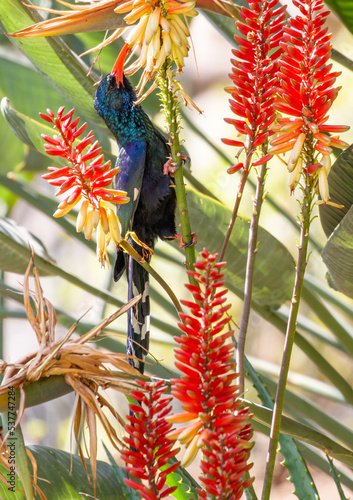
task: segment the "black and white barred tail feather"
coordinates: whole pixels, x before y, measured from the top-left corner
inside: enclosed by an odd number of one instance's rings
[[[134,357],[128,360],[132,366],[136,368],[142,373],[144,372],[144,360],[149,348],[150,324],[150,309],[149,286],[149,273],[129,255],[128,272],[128,300],[129,300],[141,294],[141,298],[128,312],[127,350],[127,354]]]
[[[144,372],[144,360],[149,348],[150,324],[150,309],[149,286],[149,274],[144,268],[129,255],[120,250],[117,253],[117,257],[114,270],[114,277],[115,281],[119,280],[124,271],[127,270],[128,292],[128,301],[140,295],[141,299],[131,308],[128,311],[127,343],[126,348],[127,354],[133,357],[128,360],[131,365],[142,373]],[[142,258],[140,246],[129,237],[129,242]]]

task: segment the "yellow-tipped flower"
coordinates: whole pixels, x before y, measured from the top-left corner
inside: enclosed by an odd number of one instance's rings
[[[295,168],[299,159],[300,155],[302,151],[306,136],[306,134],[304,133],[300,133],[297,138],[294,146],[291,153],[287,166],[289,172],[292,172]]]
[[[113,10],[117,13],[127,13],[123,20],[129,25],[137,22],[128,36],[126,42],[134,52],[138,47],[142,50],[138,61],[128,67],[125,71],[128,76],[136,72],[139,68],[144,67],[145,71],[142,77],[142,81],[146,81],[146,75],[149,78],[154,77],[161,68],[168,56],[173,59],[180,71],[184,65],[184,59],[188,54],[190,47],[188,39],[190,35],[188,28],[184,21],[188,17],[196,16],[195,2],[182,0],[177,2],[173,0],[137,0],[133,1],[127,0]],[[179,15],[184,16],[183,20]]]

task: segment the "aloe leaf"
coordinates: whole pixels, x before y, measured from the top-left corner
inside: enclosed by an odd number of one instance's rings
[[[310,319],[303,315],[299,314],[297,320],[297,327],[299,331],[308,333],[314,337],[318,340],[322,342],[343,352],[345,351],[342,345],[329,335],[327,329],[319,325],[313,320]],[[284,305],[276,312],[281,318],[287,321],[289,314],[289,307]]]
[[[316,278],[312,275],[307,275],[307,278],[305,282],[305,287],[309,290],[316,292],[321,298],[334,306],[350,318],[353,319],[353,310],[350,301],[344,300],[346,298],[341,296],[332,290],[328,288],[327,284],[323,284]]]
[[[196,500],[199,498],[196,492],[197,488],[201,488],[198,483],[184,467],[180,466],[176,471],[171,473],[167,475],[167,481],[168,486],[177,486],[177,489],[170,495],[179,500]],[[175,457],[169,461],[169,464],[173,464],[177,461]]]
[[[329,277],[328,281],[331,287],[343,293],[353,299],[353,208],[352,206],[331,235],[322,252],[322,257],[327,267],[329,273]]]
[[[94,494],[91,474],[89,480],[79,457],[57,449],[43,446],[29,446],[28,448],[34,456],[38,466],[37,476],[38,476],[37,484],[47,498],[51,500],[82,500],[82,498],[94,498]],[[97,461],[97,492],[100,500],[115,500],[118,498],[124,498],[121,487],[110,465],[101,461]],[[24,494],[20,491],[11,492],[11,498],[9,494],[6,483],[0,482],[0,497],[16,500],[25,500]],[[21,483],[18,479],[15,486],[20,489],[23,487]],[[0,472],[4,475],[6,471],[3,466],[0,466]],[[88,459],[86,459],[86,466],[90,472],[90,465]]]
[[[298,441],[298,447],[301,453],[305,458],[305,460],[311,464],[318,469],[322,471],[326,474],[330,474],[329,467],[326,457],[324,458],[323,454],[319,451],[312,447]],[[351,476],[349,476],[349,472],[346,472],[342,467],[338,468],[337,466],[337,472],[338,472],[341,483],[353,490],[353,480]]]
[[[308,304],[312,311],[317,317],[332,333],[344,348],[345,352],[353,356],[353,339],[352,334],[348,331],[334,314],[330,312],[321,299],[317,294],[310,291],[304,285],[302,293],[302,296],[306,303]]]
[[[343,206],[343,208],[339,208],[329,205],[319,205],[319,211],[320,219],[324,232],[328,238],[342,220],[349,210],[353,203],[353,186],[351,181],[353,174],[353,144],[340,154],[332,166],[328,179],[330,194],[330,201]]]
[[[258,239],[259,243],[253,285],[253,300],[260,306],[269,306],[276,308],[291,297],[294,274],[294,261],[287,249],[269,233],[264,228],[259,228]],[[212,253],[220,251],[227,229],[231,214],[231,210],[216,200],[191,190],[187,190],[188,207],[193,229],[197,232],[198,240],[195,248],[200,251],[205,247]],[[232,233],[225,257],[228,262],[226,268],[227,286],[239,296],[243,296],[248,245],[248,237],[249,221],[243,217],[238,217]]]
[[[285,406],[287,412],[296,411],[300,410],[301,417],[310,420],[310,424],[315,425],[319,428],[323,429],[348,447],[353,449],[353,433],[351,429],[336,418],[331,416],[318,406],[308,399],[303,396],[299,396],[289,389],[286,389]],[[264,374],[260,374],[264,383],[268,388],[271,394],[274,395],[276,391],[277,383]]]
[[[326,398],[344,405],[345,401],[339,390],[334,387],[330,384],[316,378],[305,375],[296,371],[290,371],[290,383],[294,385],[300,390],[306,392],[315,397],[317,396]],[[263,379],[265,374],[273,379],[277,378],[281,367],[277,363],[272,363],[256,357],[250,356],[248,357],[254,367]]]
[[[353,390],[351,385],[326,358],[323,354],[310,343],[298,332],[295,333],[295,343],[319,369],[324,377],[331,381],[334,386],[340,391],[347,403],[353,404]],[[287,324],[282,318],[280,318],[276,311],[271,311],[264,307],[260,308],[254,303],[254,308],[262,317],[268,321],[285,335]]]

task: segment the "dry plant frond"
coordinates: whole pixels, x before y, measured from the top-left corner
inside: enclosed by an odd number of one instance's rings
[[[101,423],[111,443],[116,449],[121,450],[124,445],[110,421],[111,416],[120,425],[125,426],[124,420],[100,392],[110,388],[126,393],[136,386],[135,379],[142,375],[128,363],[126,355],[99,350],[92,344],[106,327],[136,303],[141,297],[136,297],[88,332],[77,339],[71,338],[77,326],[77,322],[71,326],[62,340],[55,342],[56,312],[51,303],[44,298],[38,271],[34,265],[33,257],[27,268],[24,278],[24,305],[29,322],[36,335],[39,346],[37,350],[13,364],[8,364],[0,360],[1,371],[6,373],[0,388],[0,394],[6,393],[10,387],[20,389],[20,399],[15,426],[19,425],[25,410],[25,384],[52,376],[63,375],[67,384],[72,387],[76,395],[73,415],[72,430],[78,445],[79,454],[88,477],[89,477],[80,440],[80,434],[86,422],[90,441],[89,447],[85,446],[92,470],[94,493],[96,486],[97,418]],[[0,463],[6,467],[7,462],[6,437],[0,442]],[[32,454],[30,458],[34,471],[33,488],[38,491],[35,460]],[[35,291],[30,291],[29,280],[32,269],[34,279]],[[109,419],[105,412],[109,413]]]

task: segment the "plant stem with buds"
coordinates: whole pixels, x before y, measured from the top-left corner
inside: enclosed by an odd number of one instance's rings
[[[307,264],[309,232],[311,220],[311,214],[313,199],[313,182],[309,175],[305,173],[305,181],[304,194],[301,215],[301,228],[299,245],[298,260],[296,268],[296,273],[285,339],[284,350],[275,401],[270,434],[270,441],[268,450],[264,484],[262,495],[262,500],[269,500],[278,443],[285,392],[289,369],[290,361],[294,340],[298,313],[306,268]]]
[[[158,79],[162,104],[168,127],[168,132],[171,150],[171,155],[172,165],[175,169],[174,176],[175,189],[180,219],[182,240],[183,240],[186,258],[186,267],[189,271],[194,269],[193,265],[196,259],[195,249],[188,210],[183,171],[183,164],[179,134],[180,130],[180,126],[179,103],[173,85],[173,73],[165,66]],[[193,283],[193,277],[189,277]]]

